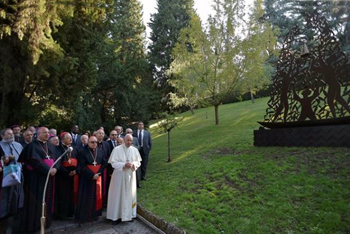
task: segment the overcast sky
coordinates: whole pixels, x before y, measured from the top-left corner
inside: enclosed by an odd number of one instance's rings
[[[194,0],[194,7],[199,15],[203,24],[205,24],[209,15],[213,13],[211,5],[212,5],[212,0]],[[156,11],[157,1],[155,0],[139,0],[143,6],[143,16],[144,24],[146,25],[147,29],[147,40],[150,34],[150,29],[148,28],[148,24],[150,20],[150,15],[157,12]],[[246,0],[245,3],[246,5],[250,5],[254,0]]]
[[[212,9],[211,8],[212,0],[194,0],[195,4],[195,8],[200,16],[203,22],[205,22],[206,21],[208,16],[211,12]],[[148,23],[150,18],[150,14],[152,14],[156,12],[156,0],[139,0],[143,6],[143,14],[144,22],[147,23]]]

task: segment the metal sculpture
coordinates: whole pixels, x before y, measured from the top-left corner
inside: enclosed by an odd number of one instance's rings
[[[290,125],[298,127],[298,123],[305,127],[309,123],[316,126],[318,121],[321,123],[325,120],[334,122],[350,115],[349,99],[350,71],[349,61],[345,53],[341,51],[341,47],[334,33],[329,26],[325,18],[316,13],[312,15],[306,15],[306,25],[294,26],[287,35],[282,47],[280,57],[277,66],[277,72],[272,85],[272,91],[264,119],[260,124],[266,127],[271,128]],[[303,52],[298,51],[301,45]]]

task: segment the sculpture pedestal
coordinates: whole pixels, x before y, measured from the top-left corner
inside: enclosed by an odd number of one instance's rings
[[[282,128],[272,129],[266,129],[262,127],[258,130],[254,130],[254,146],[288,146],[292,147],[296,146],[311,147],[350,147],[350,125],[330,125],[326,126],[321,126],[299,127]]]

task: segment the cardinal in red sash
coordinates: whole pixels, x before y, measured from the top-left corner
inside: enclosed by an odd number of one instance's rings
[[[78,160],[78,153],[76,147],[72,146],[72,138],[71,134],[67,132],[63,132],[61,135],[61,141],[57,149],[60,155],[67,151],[69,147],[73,147],[73,151],[65,154],[62,158],[60,162],[61,166],[58,171],[56,177],[56,197],[55,216],[56,216],[62,219],[70,218],[74,217],[75,211],[75,207],[77,202],[79,179],[77,172]]]
[[[91,136],[88,141],[88,147],[84,148],[79,154],[78,158],[79,158],[78,168],[79,174],[79,181],[78,200],[75,219],[80,223],[95,220],[102,215],[102,178],[101,176],[103,172],[107,165],[107,162],[103,155],[103,151],[99,150],[97,146],[98,142],[96,136]]]

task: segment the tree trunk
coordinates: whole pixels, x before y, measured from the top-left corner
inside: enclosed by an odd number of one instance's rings
[[[250,91],[251,99],[252,103],[254,103],[255,99],[254,101],[254,96],[252,92],[253,91]]]
[[[171,162],[170,147],[170,130],[168,130],[168,161],[166,162]]]
[[[215,124],[218,125],[219,123],[218,108],[219,105],[214,105],[215,109]]]
[[[0,127],[2,128],[8,125],[8,122],[7,122],[9,114],[8,112],[9,112],[7,108],[7,102],[8,104],[7,95],[6,96],[5,92],[2,93],[1,104],[1,109],[2,111],[0,113]]]
[[[191,114],[193,115],[194,113],[194,108],[190,107]]]

